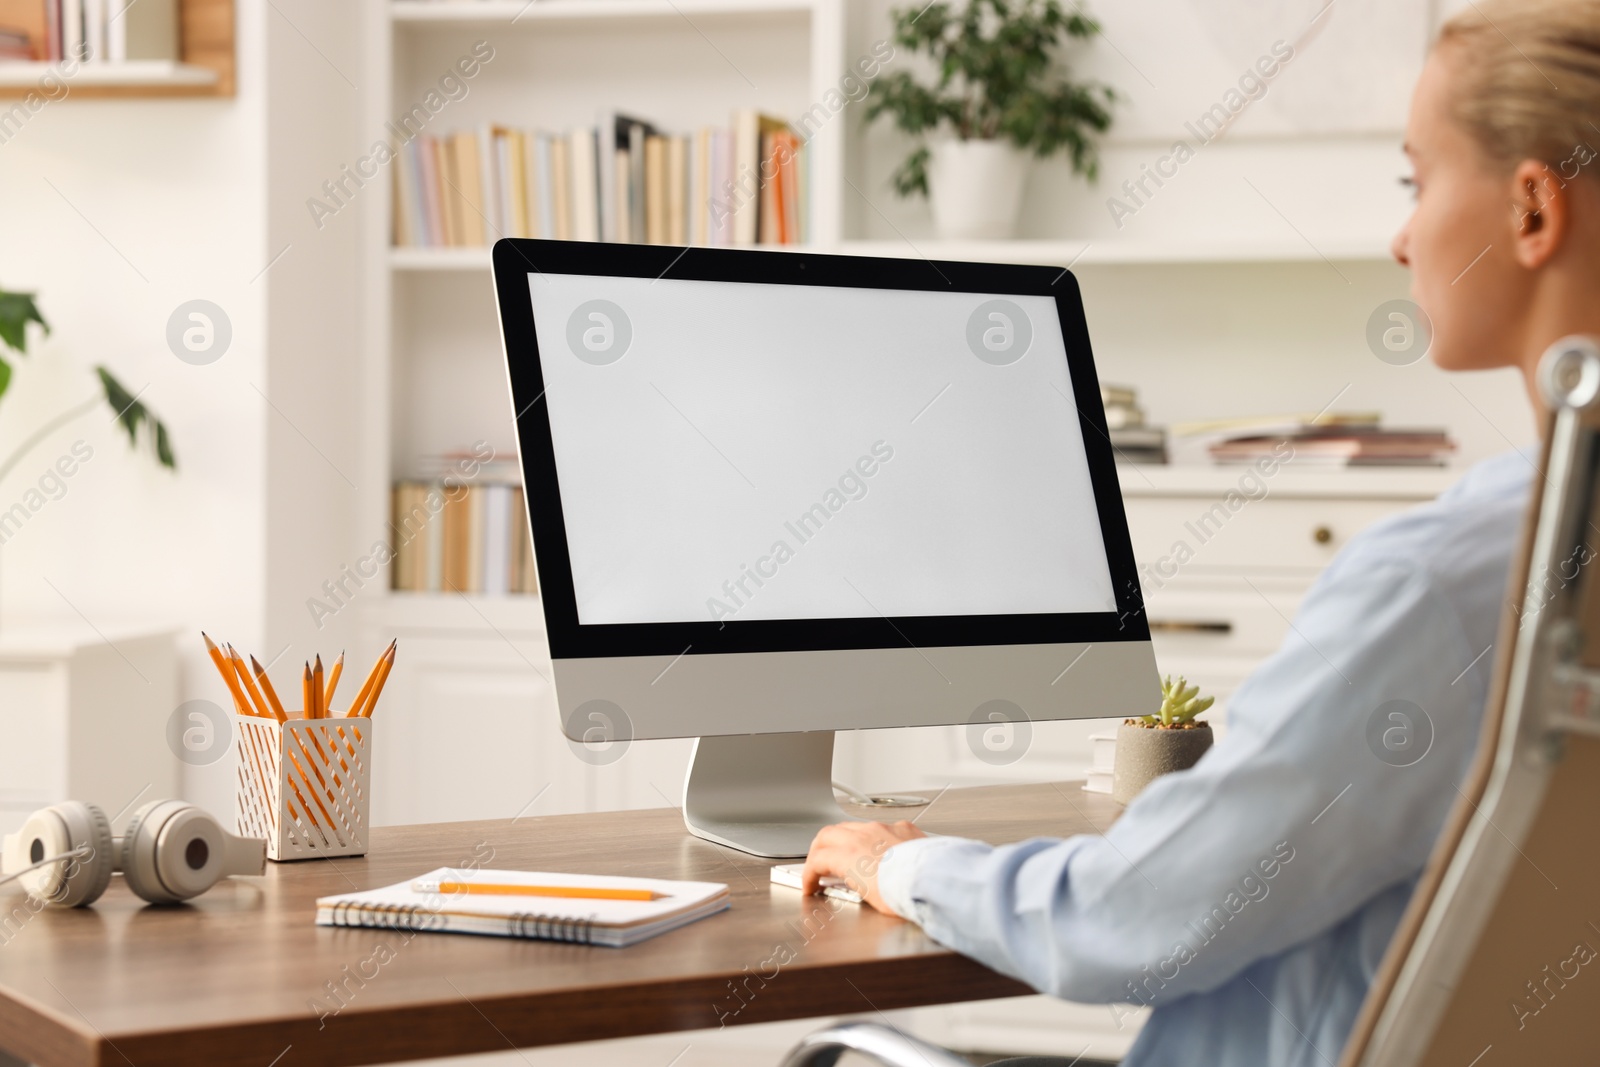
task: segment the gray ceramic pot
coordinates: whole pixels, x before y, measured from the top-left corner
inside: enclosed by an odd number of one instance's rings
[[[1162,775],[1192,767],[1213,744],[1213,732],[1208,724],[1202,723],[1192,728],[1178,729],[1144,727],[1123,722],[1118,729],[1113,772],[1112,795],[1117,802],[1127,804],[1152,781]]]

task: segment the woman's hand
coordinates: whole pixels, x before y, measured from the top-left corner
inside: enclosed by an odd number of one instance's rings
[[[897,844],[927,836],[908,821],[903,820],[891,824],[872,821],[846,822],[826,827],[819,832],[810,847],[803,873],[803,891],[808,894],[820,893],[822,877],[840,877],[873,908],[887,914],[896,914],[884,901],[878,890],[878,868],[884,853]]]

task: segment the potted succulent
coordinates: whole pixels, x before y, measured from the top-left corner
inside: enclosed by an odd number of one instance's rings
[[[947,238],[1010,238],[1027,177],[1028,154],[1044,159],[1066,149],[1074,171],[1093,179],[1097,173],[1096,138],[1110,127],[1113,89],[1093,81],[1074,82],[1058,63],[1061,46],[1070,39],[1090,39],[1099,32],[1099,25],[1078,10],[1068,14],[1056,0],[968,0],[962,9],[940,0],[892,12],[895,43],[913,53],[926,53],[938,69],[931,86],[902,70],[875,81],[867,98],[867,121],[889,114],[899,129],[923,140],[893,176],[896,189],[901,196],[929,195],[939,236]]]
[[[1162,702],[1155,714],[1124,720],[1118,731],[1113,768],[1112,797],[1120,803],[1127,804],[1152,781],[1159,776],[1193,766],[1213,744],[1213,731],[1208,723],[1196,721],[1196,717],[1214,704],[1214,697],[1200,697],[1198,686],[1192,686],[1181,676],[1175,681],[1169,675],[1162,680]]]

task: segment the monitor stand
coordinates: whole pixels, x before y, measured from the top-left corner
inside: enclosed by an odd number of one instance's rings
[[[824,826],[852,819],[835,802],[832,783],[834,735],[831,731],[796,733],[700,737],[695,743],[685,784],[683,813],[687,827],[695,836],[765,858],[795,858],[805,856],[816,833]]]

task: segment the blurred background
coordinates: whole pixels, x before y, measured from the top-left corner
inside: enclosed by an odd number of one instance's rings
[[[1512,373],[1444,376],[1425,361],[1426,327],[1388,244],[1409,211],[1401,147],[1407,102],[1433,30],[1454,6],[1437,0],[1064,0],[1060,13],[1099,24],[1052,47],[1038,84],[1058,101],[1096,99],[1109,123],[1026,121],[1009,136],[951,125],[909,133],[917,91],[939,98],[922,19],[952,21],[945,38],[959,48],[963,7],[873,0],[162,0],[87,6],[77,26],[62,24],[60,0],[0,0],[0,292],[31,295],[40,318],[6,341],[0,451],[0,833],[40,805],[73,796],[122,812],[139,796],[182,795],[231,819],[235,784],[226,718],[193,714],[230,703],[200,644],[201,629],[266,663],[283,690],[313,654],[365,667],[397,637],[372,788],[377,825],[677,804],[690,741],[619,742],[601,756],[575,750],[558,731],[535,581],[518,530],[518,464],[486,247],[499,235],[776,244],[864,255],[1030,262],[1069,267],[1082,289],[1161,666],[1226,697],[1284,634],[1297,601],[1342,543],[1367,523],[1443,491],[1467,464],[1535,438]],[[999,781],[1078,780],[1095,771],[1093,708],[1084,721],[870,733],[841,739],[836,775],[857,789],[923,790]],[[901,1015],[914,1030],[963,1049],[1120,1056],[1137,1023],[1036,999]],[[525,1056],[529,1062],[770,1063],[796,1031],[762,1027]],[[415,528],[396,518],[453,471],[479,501]],[[895,176],[926,145],[932,197],[898,191]],[[718,187],[776,152],[785,158],[748,196]],[[1287,440],[1297,456],[1245,486],[1246,465]],[[961,155],[962,138],[999,144],[1000,162]]]

